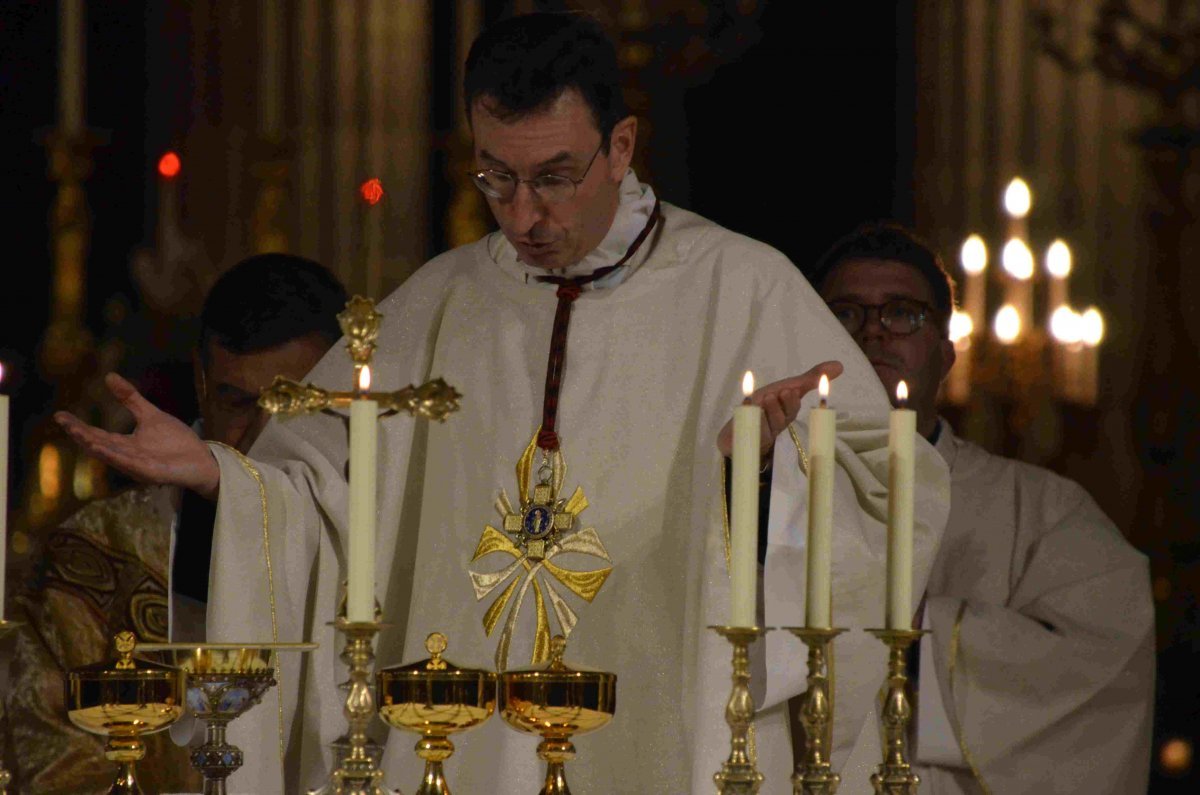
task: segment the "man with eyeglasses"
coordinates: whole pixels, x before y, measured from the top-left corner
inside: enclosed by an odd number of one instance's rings
[[[1130,546],[1082,488],[1050,471],[990,454],[957,436],[936,409],[937,390],[955,362],[955,349],[948,336],[954,286],[935,251],[898,224],[866,224],[835,243],[811,271],[811,282],[868,359],[891,396],[902,378],[910,389],[909,406],[918,412],[918,430],[945,459],[951,470],[951,512],[919,611],[924,627],[933,631],[920,645],[916,743],[922,793],[1145,792],[1149,764],[1154,673],[1154,623],[1146,558]]]
[[[464,91],[474,142],[473,178],[501,231],[437,257],[384,301],[373,388],[392,390],[440,375],[464,394],[461,410],[442,425],[390,419],[381,423],[376,591],[390,628],[380,637],[380,665],[422,658],[425,636],[440,630],[463,665],[514,668],[546,664],[552,635],[569,635],[568,660],[618,673],[623,695],[613,726],[587,737],[568,773],[579,792],[709,794],[714,771],[728,754],[728,730],[721,719],[729,691],[729,644],[705,628],[731,619],[720,460],[712,443],[737,402],[744,370],[768,381],[799,372],[788,388],[763,399],[765,442],[788,424],[822,372],[838,377],[837,406],[860,423],[850,459],[886,456],[886,399],[866,362],[800,274],[779,252],[660,200],[630,169],[638,125],[623,101],[615,47],[595,21],[578,14],[532,14],[497,23],[476,41],[467,60]],[[270,422],[245,462],[228,450],[187,441],[186,450],[138,448],[126,461],[157,463],[154,473],[218,500],[207,630],[209,639],[318,639],[322,649],[304,661],[286,657],[271,708],[252,710],[229,729],[252,760],[234,786],[253,792],[301,792],[322,780],[332,766],[328,747],[343,732],[337,638],[330,627],[345,575],[347,429],[341,417],[319,415]],[[493,720],[470,733],[451,762],[455,789],[516,795],[535,791],[544,781],[529,740]],[[839,470],[837,516],[854,527],[855,562],[841,583],[859,589],[883,588],[869,561],[884,554],[877,471],[866,465]],[[805,688],[802,670],[773,675],[799,656],[793,642],[766,647],[778,662],[755,674],[768,689],[755,727],[759,764],[778,788],[793,771],[785,701]],[[927,563],[947,510],[937,491],[946,469],[929,449],[919,490],[918,559]],[[407,740],[393,736],[383,761],[388,783],[417,782],[422,772]],[[345,389],[350,375],[344,352],[338,349],[309,375],[314,384]],[[70,432],[97,454],[126,442],[98,436],[65,417]],[[794,582],[804,563],[786,555],[768,566],[767,580]],[[838,748],[847,747],[860,727],[838,729]],[[268,545],[258,527],[265,505]]]

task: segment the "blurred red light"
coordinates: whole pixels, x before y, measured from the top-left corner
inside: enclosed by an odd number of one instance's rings
[[[379,203],[384,196],[384,191],[381,180],[377,178],[371,178],[362,183],[359,189],[360,194],[365,202],[369,205],[373,206]]]
[[[158,163],[158,171],[161,177],[168,180],[173,179],[180,173],[181,167],[181,161],[178,155],[172,151],[167,151],[160,159]]]

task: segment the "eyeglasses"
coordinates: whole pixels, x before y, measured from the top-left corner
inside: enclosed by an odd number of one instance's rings
[[[528,184],[533,192],[545,203],[550,204],[562,202],[573,198],[579,185],[586,179],[590,169],[604,145],[603,140],[590,159],[582,175],[578,179],[556,174],[543,174],[530,179],[523,179],[510,172],[491,169],[480,170],[470,174],[477,188],[487,196],[503,201],[511,200],[515,196],[517,188],[521,183]]]
[[[879,304],[867,305],[845,300],[833,301],[829,306],[834,315],[850,334],[856,334],[864,327],[871,311],[875,311],[881,326],[893,335],[906,336],[914,333],[922,328],[928,318],[935,314],[935,309],[928,304],[912,299],[898,298]]]

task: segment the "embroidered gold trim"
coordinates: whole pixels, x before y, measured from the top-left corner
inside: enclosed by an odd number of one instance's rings
[[[268,500],[264,479],[259,471],[246,456],[234,448],[219,442],[212,442],[235,455],[245,470],[255,480],[259,493],[262,519],[263,547],[268,583],[269,608],[271,621],[272,643],[278,643],[277,613],[270,548]],[[277,683],[278,707],[279,756],[282,763],[285,753],[284,742],[283,684],[279,654],[275,657],[275,678]]]
[[[809,470],[809,461],[807,455],[794,424],[788,424],[788,431],[797,452],[798,464],[801,472],[807,475]]]
[[[959,665],[961,627],[967,603],[963,601],[959,606],[952,632],[949,652],[948,671],[951,706],[946,711],[951,720],[958,744],[963,757],[976,781],[985,795],[991,795],[991,791],[984,780],[972,754],[966,743],[965,736],[958,719],[956,710],[953,706],[956,702],[954,688],[956,667],[965,670],[965,666]]]

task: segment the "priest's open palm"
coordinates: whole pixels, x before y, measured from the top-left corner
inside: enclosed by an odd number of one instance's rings
[[[827,361],[819,364],[802,374],[771,383],[755,391],[749,398],[751,403],[763,409],[765,421],[761,424],[760,453],[766,456],[773,448],[775,440],[798,416],[801,403],[805,395],[817,388],[821,375],[826,375],[832,380],[843,372],[842,363],[835,361]],[[718,447],[723,456],[730,457],[732,450],[732,418],[721,430],[718,436]]]
[[[146,400],[128,381],[114,373],[109,373],[105,380],[110,391],[132,414],[136,423],[134,431],[129,434],[112,433],[88,424],[68,412],[57,412],[54,418],[80,446],[87,453],[129,476],[143,482],[172,485],[191,489],[206,497],[215,497],[219,484],[219,467],[207,446],[191,428]]]

